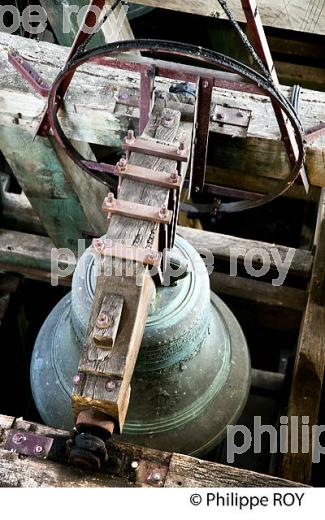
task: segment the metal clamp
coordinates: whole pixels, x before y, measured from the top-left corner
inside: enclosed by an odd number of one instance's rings
[[[13,429],[9,432],[7,440],[5,444],[4,449],[9,451],[16,452],[23,455],[30,456],[42,459],[46,459],[51,449],[54,439],[47,437],[24,431]]]
[[[140,182],[146,183],[146,184],[160,187],[168,189],[180,189],[182,184],[182,178],[176,170],[170,173],[150,169],[130,164],[123,157],[117,164],[115,173],[120,177]]]
[[[114,214],[134,219],[143,220],[161,224],[169,225],[172,222],[173,212],[168,210],[167,206],[163,205],[159,208],[122,200],[115,198],[113,193],[109,193],[105,199],[103,205],[103,212],[108,213],[108,219],[110,219]]]
[[[139,247],[115,242],[109,239],[105,240],[95,239],[92,244],[92,250],[102,256],[108,256],[118,258],[124,260],[136,261],[144,264],[158,267],[161,265],[162,257],[161,253],[149,249],[139,248]]]

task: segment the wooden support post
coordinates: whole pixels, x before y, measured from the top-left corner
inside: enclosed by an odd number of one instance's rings
[[[308,484],[312,475],[312,463],[314,440],[312,436],[312,426],[317,425],[319,417],[322,388],[324,379],[325,359],[325,191],[323,190],[320,204],[316,238],[316,252],[307,305],[302,323],[295,363],[288,407],[289,427],[291,418],[297,418],[298,437],[299,441],[298,453],[289,452],[283,456],[281,474],[288,479]],[[301,422],[303,417],[307,418],[310,431],[308,453],[303,453],[302,444],[302,435]]]
[[[278,28],[287,29],[291,31],[298,31],[309,32],[315,34],[325,34],[325,23],[322,4],[312,5],[304,0],[296,0],[287,4],[280,0],[273,0],[271,4],[268,0],[259,0],[258,3],[262,19],[264,25]],[[134,3],[159,8],[168,9],[184,13],[188,13],[216,18],[226,18],[221,6],[216,0],[165,0],[162,2],[159,0],[134,0]],[[238,21],[246,21],[239,0],[227,0],[227,3]],[[314,9],[311,16],[310,9]]]
[[[75,388],[72,398],[73,410],[76,418],[81,411],[91,408],[104,412],[115,421],[117,431],[122,431],[128,406],[131,379],[142,339],[149,306],[154,290],[154,284],[146,268],[139,262],[104,256],[100,259],[102,271],[98,277],[91,316],[79,366],[79,372],[82,376],[80,384]],[[113,241],[149,249],[157,250],[159,235],[159,223],[147,220],[130,218],[116,214],[112,215],[107,236]],[[167,144],[183,140],[188,147],[191,141],[193,128],[192,123],[181,123],[181,113],[174,110],[174,124],[167,127],[163,125],[167,111],[165,109],[159,114],[153,112],[145,133],[142,138],[152,144],[156,142]],[[114,346],[111,352],[94,345],[93,337],[97,330],[96,324],[105,299],[113,296],[117,295],[125,301]],[[124,178],[121,183],[118,195],[118,199],[153,207],[158,209],[168,203],[170,189]],[[175,169],[175,161],[133,152],[130,157],[130,164],[154,170],[171,172]],[[189,162],[184,162],[181,173],[184,177]]]

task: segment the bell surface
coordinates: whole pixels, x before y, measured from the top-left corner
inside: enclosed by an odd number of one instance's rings
[[[228,424],[235,424],[241,414],[249,393],[250,383],[250,361],[246,341],[240,326],[230,310],[210,289],[209,277],[204,262],[194,248],[182,238],[178,237],[172,254],[188,264],[188,274],[170,287],[157,288],[149,313],[134,375],[132,380],[130,404],[122,437],[127,442],[167,451],[172,451],[199,456],[210,450],[224,438]],[[47,425],[70,430],[75,426],[71,407],[72,381],[78,370],[80,354],[91,311],[96,281],[95,257],[88,249],[78,263],[73,279],[72,290],[53,310],[45,322],[36,341],[31,364],[31,381],[34,400],[42,418]]]

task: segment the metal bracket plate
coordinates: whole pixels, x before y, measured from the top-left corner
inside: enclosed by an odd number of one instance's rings
[[[47,437],[24,431],[13,429],[9,432],[7,440],[5,444],[4,449],[9,451],[16,452],[23,455],[34,457],[41,459],[46,459],[51,449],[54,439]]]
[[[107,197],[103,204],[103,212],[107,213],[109,218],[114,214],[135,219],[148,221],[160,224],[171,224],[173,213],[165,208],[159,208],[118,199],[114,199],[111,203]]]
[[[124,170],[117,165],[115,174],[120,177],[144,183],[169,189],[180,189],[182,182],[182,177],[178,175],[177,170],[176,173],[177,177],[172,178],[172,173],[169,173],[150,169],[130,164],[127,164]]]
[[[139,247],[115,242],[109,239],[105,240],[95,239],[92,244],[92,250],[102,256],[108,256],[118,258],[124,260],[129,260],[139,262],[148,265],[159,267],[161,264],[162,254],[156,251],[149,249],[139,248]]]
[[[185,150],[181,150],[177,147],[172,145],[166,145],[154,142],[139,138],[138,138],[131,142],[124,142],[123,147],[128,153],[132,152],[141,154],[148,155],[160,158],[180,162],[188,162],[188,152]]]

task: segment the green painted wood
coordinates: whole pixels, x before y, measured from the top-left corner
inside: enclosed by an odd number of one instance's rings
[[[90,4],[88,0],[40,0],[41,5],[46,11],[49,22],[58,42],[62,45],[70,47],[79,28],[78,18],[81,9]],[[92,39],[92,46],[96,46],[105,43],[105,39],[102,33],[100,32]],[[66,20],[66,25],[71,23],[71,31],[67,32],[63,30],[64,26],[64,20]],[[70,7],[75,7],[77,12],[69,12]]]
[[[21,128],[12,128],[0,126],[0,148],[23,190],[26,194],[53,242],[58,247],[67,247],[77,252],[77,242],[83,231],[90,232],[91,228],[87,222],[77,197],[72,188],[66,179],[62,165],[48,139],[38,138],[33,142],[30,134]]]

